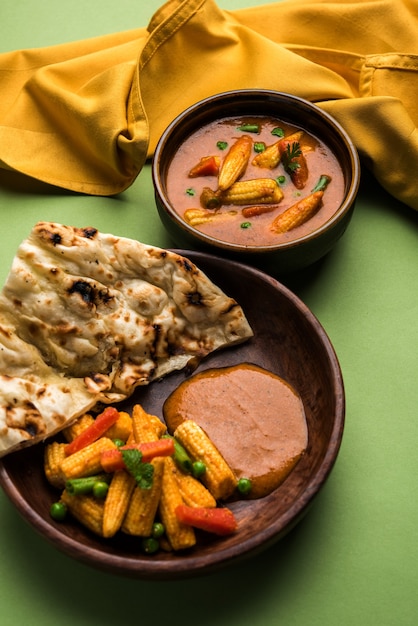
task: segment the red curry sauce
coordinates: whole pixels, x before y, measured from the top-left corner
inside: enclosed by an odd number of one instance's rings
[[[246,219],[241,210],[255,203],[243,206],[223,205],[212,212],[214,218],[198,225],[193,224],[195,228],[220,240],[248,246],[267,246],[296,239],[317,229],[332,216],[341,204],[344,194],[344,176],[337,159],[325,143],[304,129],[300,143],[308,168],[308,179],[303,189],[298,189],[292,182],[291,178],[282,161],[272,169],[253,165],[252,160],[259,152],[277,141],[282,137],[286,138],[301,129],[270,117],[247,117],[238,119],[228,118],[213,122],[203,127],[186,139],[175,155],[169,167],[166,181],[168,197],[175,210],[183,217],[186,211],[193,208],[202,208],[200,198],[203,188],[208,187],[216,192],[218,180],[217,175],[206,175],[190,178],[189,173],[202,157],[214,156],[222,163],[228,150],[239,137],[247,133],[253,140],[253,153],[245,170],[238,180],[253,180],[259,178],[271,178],[277,181],[283,193],[283,198],[272,211]],[[311,193],[322,175],[328,176],[330,181],[325,190],[319,209],[303,224],[283,233],[276,233],[269,229],[275,217]],[[257,127],[258,132],[247,131],[248,125]]]
[[[192,419],[200,425],[218,449],[238,478],[244,477],[252,479],[251,498],[257,498],[268,494],[281,484],[295,466],[306,448],[308,439],[308,433],[303,404],[297,392],[286,382],[276,375],[256,365],[245,363],[239,365],[203,371],[186,380],[169,396],[164,405],[164,418],[171,433],[183,420]]]

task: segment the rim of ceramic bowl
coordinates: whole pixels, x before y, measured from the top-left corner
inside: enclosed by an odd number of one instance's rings
[[[157,144],[152,161],[152,177],[155,191],[166,213],[180,228],[191,233],[204,244],[234,251],[242,251],[243,245],[229,242],[207,235],[187,224],[172,206],[167,197],[164,180],[160,167],[160,160],[169,141],[177,136],[186,122],[190,123],[194,126],[188,135],[189,136],[202,125],[218,119],[220,115],[208,116],[210,106],[215,103],[227,105],[241,106],[246,101],[250,106],[265,100],[278,104],[283,102],[296,104],[307,113],[315,115],[318,120],[327,126],[333,134],[334,142],[341,141],[342,145],[341,153],[345,152],[351,174],[344,199],[337,211],[323,224],[311,232],[292,240],[272,245],[253,245],[245,246],[245,252],[251,254],[260,254],[280,250],[292,249],[315,239],[329,231],[334,225],[343,220],[354,204],[357,195],[360,182],[360,162],[356,147],[347,132],[335,118],[314,103],[299,96],[279,91],[263,89],[241,89],[214,94],[198,101],[184,110],[173,119],[163,132]],[[293,124],[298,125],[290,116],[278,116]],[[230,116],[231,111],[225,110],[225,117]],[[331,151],[336,152],[330,145]]]

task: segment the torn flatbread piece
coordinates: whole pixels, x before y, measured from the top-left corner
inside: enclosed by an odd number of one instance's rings
[[[189,260],[173,252],[143,244],[137,241],[99,232],[93,228],[82,229],[53,223],[39,222],[18,249],[0,298],[0,456],[24,446],[33,444],[59,431],[97,404],[118,402],[130,396],[136,388],[185,367],[191,359],[200,359],[214,351],[246,340],[252,336],[252,331],[239,304],[220,289]]]

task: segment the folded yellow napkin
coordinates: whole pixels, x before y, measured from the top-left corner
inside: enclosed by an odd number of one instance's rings
[[[315,102],[338,120],[351,136],[366,164],[389,193],[418,210],[418,12],[415,0],[331,0],[290,0],[233,11],[221,10],[213,0],[170,0],[155,13],[148,27],[58,46],[10,52],[0,56],[0,165],[65,189],[97,195],[117,194],[132,184],[168,123],[187,106],[214,93],[239,88],[263,88],[289,92]]]

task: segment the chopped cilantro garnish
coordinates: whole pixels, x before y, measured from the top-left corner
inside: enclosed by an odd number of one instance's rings
[[[193,188],[190,188],[186,189],[186,194],[190,196],[194,196],[196,192],[195,191]]]
[[[285,170],[289,172],[293,172],[300,167],[300,164],[293,160],[298,157],[302,154],[299,142],[293,142],[292,144],[288,144],[285,151],[282,156],[282,159]]]
[[[126,449],[121,451],[124,463],[128,472],[134,477],[138,486],[142,489],[148,489],[152,488],[154,468],[151,463],[142,463],[142,452],[136,449]]]
[[[220,150],[224,150],[228,147],[228,143],[225,141],[218,141],[216,145]]]
[[[275,127],[271,132],[272,135],[276,136],[281,138],[284,137],[284,133],[283,129],[279,127]]]

